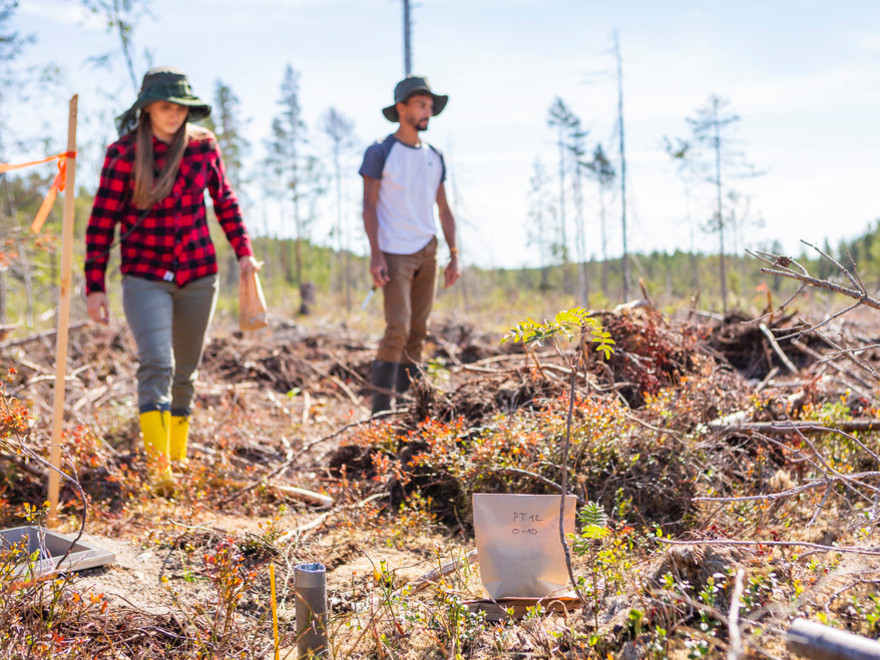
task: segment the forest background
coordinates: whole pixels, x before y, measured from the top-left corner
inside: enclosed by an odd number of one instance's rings
[[[427,138],[447,154],[449,196],[459,221],[467,278],[440,298],[440,305],[472,312],[515,307],[533,315],[549,314],[560,306],[602,307],[639,294],[638,281],[660,306],[691,304],[715,311],[764,305],[763,279],[745,248],[801,255],[803,238],[839,257],[851,253],[871,286],[879,254],[876,187],[879,148],[870,121],[878,106],[880,39],[865,27],[876,7],[849,1],[831,16],[815,3],[673,3],[660,19],[636,3],[625,3],[616,13],[572,2],[462,3],[446,0],[418,6],[414,12],[414,72],[429,72],[436,90],[452,95],[449,109],[433,123]],[[174,7],[162,0],[0,1],[0,162],[17,162],[62,151],[66,98],[80,92],[75,279],[81,283],[82,237],[106,144],[114,139],[113,118],[131,102],[143,71],[153,64],[171,63],[188,71],[196,92],[215,106],[208,124],[217,134],[261,259],[265,259],[264,284],[274,311],[288,317],[303,308],[295,290],[314,285],[317,295],[312,311],[351,318],[369,289],[357,170],[365,144],[394,130],[379,114],[401,73],[398,2],[256,2],[248,13],[229,1]],[[49,322],[55,305],[60,204],[38,237],[27,228],[55,172],[50,165],[1,176],[0,324]],[[229,247],[219,234],[215,239],[227,278],[220,309],[234,304],[236,280]],[[819,262],[813,272],[826,277],[828,264]]]

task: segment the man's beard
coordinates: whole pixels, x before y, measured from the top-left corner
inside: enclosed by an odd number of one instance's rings
[[[428,125],[429,119],[428,121],[427,119],[422,121],[415,124],[415,127],[418,132],[425,131],[428,129]]]

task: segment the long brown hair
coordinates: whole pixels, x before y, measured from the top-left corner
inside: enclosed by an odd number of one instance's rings
[[[154,167],[153,136],[149,114],[141,111],[138,123],[135,129],[136,138],[135,159],[133,172],[134,180],[133,202],[138,209],[145,210],[170,194],[186,147],[193,132],[186,121],[174,135],[170,144],[164,166],[159,174],[158,180],[154,182]]]

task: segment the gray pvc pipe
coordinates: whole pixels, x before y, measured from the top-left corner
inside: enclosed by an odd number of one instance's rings
[[[294,566],[295,578],[294,582],[296,597],[296,631],[298,642],[298,658],[303,659],[319,656],[329,655],[329,648],[327,630],[326,569],[321,563],[311,563]]]
[[[873,640],[807,620],[798,618],[794,620],[789,631],[786,636],[786,643],[789,650],[801,656],[815,660],[880,660],[880,643]]]

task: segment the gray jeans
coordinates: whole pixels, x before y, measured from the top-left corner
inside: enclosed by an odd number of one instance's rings
[[[156,410],[171,410],[173,414],[190,415],[193,398],[196,371],[201,359],[208,328],[216,305],[218,284],[216,275],[200,278],[179,289],[174,282],[154,281],[123,274],[122,282],[124,311],[138,348],[138,405],[141,413]]]

